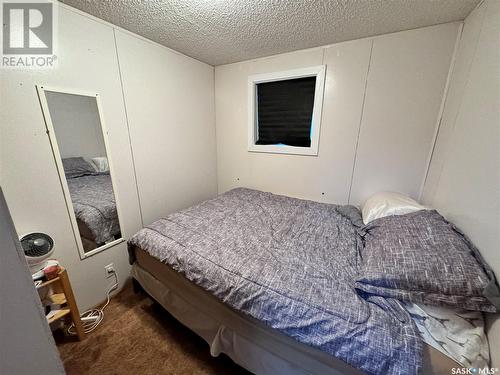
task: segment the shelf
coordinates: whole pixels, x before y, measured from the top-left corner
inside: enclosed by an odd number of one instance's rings
[[[41,283],[40,285],[36,286],[36,289],[39,289],[56,282],[60,281],[60,275],[65,271],[64,267],[60,267],[60,269],[58,273],[58,276],[50,280],[47,280]]]
[[[70,313],[70,309],[66,308],[59,310],[55,315],[47,319],[48,323],[50,324],[59,319],[65,316]]]
[[[58,294],[53,294],[47,297],[48,300],[53,304],[62,305],[66,303],[66,297],[64,293],[56,293]]]
[[[45,281],[36,287],[38,289],[39,289],[51,284],[60,280],[59,276],[55,278],[50,280]]]
[[[43,298],[43,304],[47,305],[49,302],[54,305],[60,305],[55,309],[53,310],[45,317],[49,325],[69,315],[75,327],[75,330],[79,340],[83,340],[86,335],[81,321],[80,316],[68,275],[66,270],[62,267],[61,267],[58,274],[54,279],[46,280],[38,285],[37,289],[43,288],[49,286],[47,293],[39,293],[39,297]],[[69,323],[69,319],[68,321],[64,323]]]

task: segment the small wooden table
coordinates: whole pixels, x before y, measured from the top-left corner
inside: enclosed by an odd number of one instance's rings
[[[69,314],[74,324],[77,336],[80,341],[84,339],[86,335],[80,318],[80,315],[72,289],[67,272],[62,266],[58,273],[57,277],[43,282],[35,288],[40,289],[49,286],[52,288],[53,293],[46,298],[52,303],[61,305],[61,310],[54,315],[47,319],[48,323],[50,324],[68,315]]]

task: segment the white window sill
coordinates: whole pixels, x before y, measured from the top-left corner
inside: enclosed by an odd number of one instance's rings
[[[249,145],[248,150],[250,152],[268,153],[289,154],[296,155],[313,156],[317,156],[318,152],[317,148],[309,147],[301,147],[282,145],[257,145]]]

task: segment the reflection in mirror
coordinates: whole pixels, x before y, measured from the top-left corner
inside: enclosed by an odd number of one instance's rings
[[[79,95],[53,91],[45,89],[44,94],[50,116],[45,116],[50,135],[50,122],[55,134],[51,134],[51,143],[57,142],[57,147],[53,147],[56,158],[60,158],[62,163],[58,163],[63,184],[67,183],[66,193],[71,197],[68,205],[74,212],[73,224],[75,233],[78,233],[80,251],[84,256],[98,248],[121,238],[121,232],[116,203],[103,133],[96,96]]]

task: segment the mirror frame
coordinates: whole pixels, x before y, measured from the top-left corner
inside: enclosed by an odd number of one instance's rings
[[[45,93],[46,91],[64,94],[76,95],[90,97],[95,97],[104,143],[107,158],[109,167],[114,196],[116,204],[118,219],[121,230],[122,228],[122,218],[120,206],[116,193],[116,180],[112,161],[109,150],[109,134],[105,124],[102,112],[102,107],[99,94],[78,90],[72,90],[55,87],[50,87],[43,85],[36,85],[36,88],[42,111],[43,116],[53,155],[56,165],[63,193],[75,240],[81,260],[85,259],[125,241],[122,229],[121,232],[122,237],[85,253],[81,239],[66,177],[64,171],[62,160],[60,153],[47,99]]]

